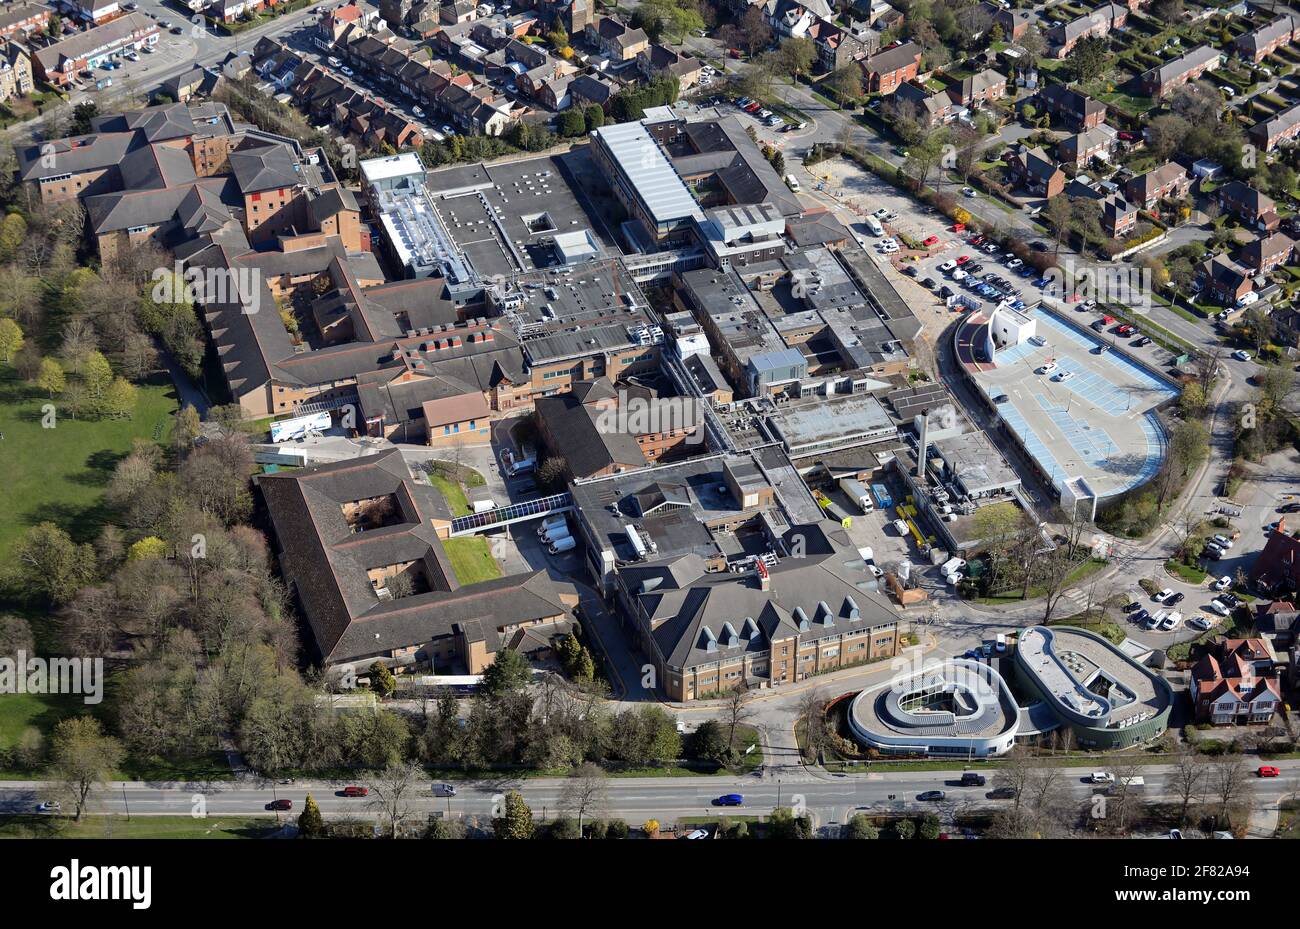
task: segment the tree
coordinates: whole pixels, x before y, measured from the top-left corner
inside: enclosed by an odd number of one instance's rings
[[[735,752],[736,731],[741,725],[753,717],[754,713],[753,708],[749,705],[751,695],[749,690],[742,682],[733,687],[726,695],[723,710],[723,718],[727,727],[727,744],[730,751]]]
[[[392,763],[370,779],[371,798],[368,803],[386,824],[389,838],[396,839],[399,825],[411,814],[418,784],[422,782],[424,775],[423,769],[416,763]]]
[[[851,818],[845,828],[845,838],[856,840],[874,840],[879,838],[879,831],[866,814],[858,813]]]
[[[558,131],[563,136],[571,138],[583,135],[587,130],[586,114],[576,107],[570,107],[562,112],[558,119]]]
[[[589,132],[599,128],[603,126],[605,122],[605,110],[599,105],[593,104],[586,107],[584,111],[584,115],[585,129]]]
[[[535,828],[531,810],[517,791],[511,790],[505,796],[504,816],[493,820],[494,831],[497,838],[514,840],[532,839]]]
[[[1207,781],[1207,789],[1217,805],[1217,814],[1220,825],[1229,825],[1231,808],[1251,796],[1248,786],[1248,770],[1240,755],[1232,754],[1226,754],[1210,759]]]
[[[729,760],[729,747],[721,725],[715,720],[710,719],[701,723],[691,735],[691,754],[697,759],[723,765]]]
[[[811,820],[806,815],[796,816],[792,808],[784,807],[779,807],[773,810],[768,823],[768,834],[771,839],[810,839],[812,835]]]
[[[396,689],[396,679],[387,665],[380,661],[375,661],[369,668],[371,690],[382,699],[386,699],[392,696]]]
[[[532,675],[530,666],[526,657],[513,649],[502,647],[497,653],[492,663],[484,670],[482,688],[485,694],[491,697],[500,697],[522,689],[531,681]]]
[[[591,762],[586,762],[580,766],[571,770],[561,790],[559,797],[559,808],[576,816],[578,830],[580,836],[584,820],[588,814],[594,814],[603,810],[607,802],[607,779],[603,769]]]
[[[919,838],[927,840],[934,840],[938,838],[941,833],[941,824],[938,816],[932,813],[927,813],[921,817],[918,828],[918,834]]]
[[[1208,774],[1206,758],[1190,746],[1185,745],[1177,753],[1174,764],[1174,769],[1168,780],[1179,802],[1179,827],[1186,826],[1190,807],[1204,795]]]
[[[305,798],[303,811],[298,818],[299,835],[306,838],[316,838],[324,835],[324,822],[318,805],[310,793]]]
[[[898,839],[907,840],[915,837],[915,823],[909,818],[902,818],[895,821],[893,825],[893,831]]]
[[[51,747],[52,768],[54,776],[73,797],[75,805],[75,820],[79,822],[95,785],[109,781],[126,756],[122,744],[115,738],[105,735],[99,720],[89,716],[76,716],[64,720],[55,727]]]
[[[22,347],[24,340],[22,329],[13,319],[3,318],[0,322],[0,363],[11,364],[15,356]]]
[[[1110,56],[1105,39],[1093,36],[1088,36],[1078,42],[1074,47],[1070,55],[1070,59],[1074,80],[1085,83],[1100,77],[1104,73]]]
[[[132,415],[136,406],[137,392],[136,387],[124,378],[118,377],[113,379],[103,396],[101,411],[104,416],[129,419]]]
[[[1047,200],[1043,214],[1044,218],[1052,228],[1055,242],[1055,254],[1059,254],[1060,248],[1068,236],[1073,212],[1069,198],[1063,194],[1059,194]]]
[[[562,456],[552,456],[543,460],[536,470],[536,480],[540,488],[548,491],[557,492],[562,491],[572,477],[566,458]]]
[[[830,89],[843,101],[857,101],[863,94],[863,89],[861,68],[856,62],[837,69],[822,82],[824,86]]]
[[[69,602],[81,587],[93,580],[96,561],[93,546],[76,544],[65,530],[46,520],[27,530],[14,546],[11,556],[16,567],[24,591],[42,596],[55,605]]]
[[[802,726],[804,733],[804,741],[808,761],[815,762],[830,740],[830,732],[826,716],[826,698],[820,691],[812,690],[804,693],[800,698],[797,711],[797,724]]]
[[[51,399],[57,394],[63,393],[66,387],[66,378],[62,367],[56,359],[47,357],[40,360],[38,372],[35,379],[36,386],[45,391]]]
[[[87,354],[82,372],[82,380],[92,401],[98,404],[102,402],[113,380],[113,373],[109,363],[102,353],[96,350]]]
[[[811,39],[799,37],[797,38],[787,38],[781,45],[778,52],[782,64],[783,70],[797,80],[802,75],[810,71],[817,60],[817,48]]]
[[[1192,470],[1208,457],[1210,436],[1208,428],[1202,419],[1180,421],[1171,432],[1170,445],[1172,456],[1182,464],[1182,477],[1188,476]]]

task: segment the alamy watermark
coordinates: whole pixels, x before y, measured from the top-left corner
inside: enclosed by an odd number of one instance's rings
[[[244,315],[251,315],[260,312],[262,289],[261,269],[254,267],[185,267],[178,261],[171,267],[154,268],[151,278],[153,285],[150,294],[153,301],[160,304],[169,304],[185,302],[206,306],[240,302]]]
[[[98,705],[103,699],[104,672],[102,658],[44,658],[28,655],[25,650],[19,649],[15,656],[0,656],[0,694],[81,694],[86,705]]]

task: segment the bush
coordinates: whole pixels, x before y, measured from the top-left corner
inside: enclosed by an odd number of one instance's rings
[[[613,819],[608,824],[606,831],[606,838],[613,839],[626,839],[629,834],[629,828],[625,821],[621,819]]]

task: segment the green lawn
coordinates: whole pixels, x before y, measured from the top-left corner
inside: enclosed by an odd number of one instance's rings
[[[1167,571],[1178,576],[1184,580],[1190,583],[1198,584],[1204,581],[1207,575],[1206,571],[1172,560],[1165,562],[1165,567]]]
[[[8,367],[0,371],[0,488],[4,487],[7,505],[0,509],[0,558],[29,526],[48,520],[64,528],[79,542],[93,541],[106,517],[102,491],[117,462],[128,452],[135,438],[166,440],[176,408],[176,396],[170,382],[145,385],[139,390],[136,413],[131,420],[76,421],[58,416],[54,428],[42,428],[42,405],[50,401],[20,381]]]
[[[220,817],[194,818],[187,816],[136,816],[129,819],[123,816],[85,816],[79,824],[68,817],[50,817],[35,815],[0,816],[0,838],[63,838],[86,839],[117,838],[152,839],[243,839],[260,838],[277,828],[277,822],[271,817]]]
[[[459,483],[444,475],[434,472],[429,475],[429,482],[442,493],[452,511],[453,516],[467,515],[470,511],[470,506],[464,490]]]
[[[53,695],[8,694],[0,696],[0,750],[14,746],[26,728],[35,727],[43,733],[49,733],[64,717],[84,711],[85,707],[79,695]]]
[[[488,540],[478,535],[444,540],[443,545],[450,559],[458,582],[464,586],[501,577],[500,567],[492,555]]]

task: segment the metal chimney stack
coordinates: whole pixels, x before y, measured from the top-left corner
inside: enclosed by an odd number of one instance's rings
[[[926,464],[928,445],[928,419],[929,413],[928,408],[921,411],[921,423],[917,465],[916,470],[916,478],[924,480]]]

